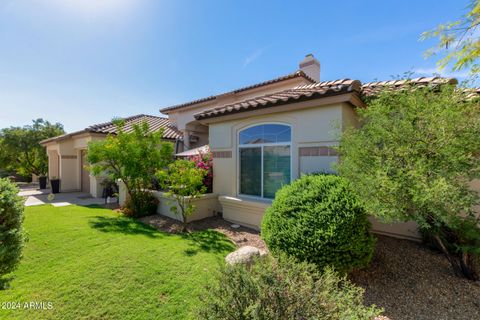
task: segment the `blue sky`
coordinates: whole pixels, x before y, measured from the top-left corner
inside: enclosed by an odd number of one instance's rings
[[[300,60],[308,53],[312,53],[321,61],[321,80],[352,78],[366,81],[390,79],[409,71],[416,71],[419,76],[429,75],[435,71],[436,58],[425,59],[423,54],[434,42],[419,42],[421,32],[455,19],[466,12],[467,0],[449,1],[427,0],[381,1],[244,1],[222,0],[215,1],[159,0],[0,0],[0,128],[12,125],[23,125],[38,117],[63,123],[67,131],[72,131],[119,116],[127,116],[141,113],[158,114],[159,108],[266,80],[295,71]]]

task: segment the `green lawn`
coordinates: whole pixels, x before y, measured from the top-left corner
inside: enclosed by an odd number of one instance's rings
[[[30,309],[10,310],[0,309],[0,318],[5,319],[192,319],[192,311],[205,284],[211,279],[212,271],[222,263],[225,255],[234,249],[234,245],[222,234],[212,231],[199,232],[184,236],[162,233],[133,219],[123,217],[113,211],[96,207],[82,207],[78,206],[56,207],[47,205],[26,208],[25,226],[29,237],[24,253],[24,257],[8,289],[0,292],[0,302],[35,302],[53,302],[53,310],[34,310]]]

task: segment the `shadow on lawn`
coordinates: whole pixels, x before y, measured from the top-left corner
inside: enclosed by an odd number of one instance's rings
[[[94,216],[89,222],[91,227],[98,230],[102,232],[114,232],[132,235],[143,235],[154,238],[165,236],[156,229],[150,226],[146,225],[131,218],[125,217],[116,217]]]
[[[181,234],[181,238],[188,240],[191,248],[184,250],[185,255],[192,256],[196,254],[200,251],[210,252],[217,253],[222,253],[234,251],[236,247],[226,236],[216,231],[212,230],[208,230],[204,231],[198,231],[191,233],[185,233]]]
[[[172,234],[162,232],[155,228],[138,221],[136,219],[125,217],[117,217],[95,216],[89,220],[90,227],[102,232],[112,232],[130,235],[143,235],[153,238],[157,238],[167,236]],[[184,251],[184,255],[191,256],[195,255],[201,251],[215,253],[224,253],[234,251],[236,247],[225,235],[213,230],[207,230],[203,231],[197,231],[190,233],[177,233],[182,239],[187,240],[190,247]]]

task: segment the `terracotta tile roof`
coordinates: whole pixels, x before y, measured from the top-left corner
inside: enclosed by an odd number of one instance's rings
[[[197,120],[205,119],[222,116],[230,114],[260,109],[301,101],[353,92],[360,92],[361,84],[359,80],[342,79],[340,80],[319,82],[307,85],[303,85],[290,89],[280,91],[234,103],[206,110],[194,115]]]
[[[454,78],[430,77],[421,77],[413,79],[405,80],[395,80],[385,81],[371,82],[363,84],[361,90],[363,95],[368,97],[373,96],[377,94],[382,90],[386,88],[390,88],[395,89],[404,87],[406,84],[423,86],[430,85],[451,84],[455,85],[459,82]]]
[[[123,119],[125,120],[124,132],[133,132],[133,125],[140,124],[146,122],[148,123],[150,132],[155,132],[163,128],[164,130],[164,139],[177,139],[182,137],[182,134],[173,126],[168,118],[158,117],[159,116],[145,115],[141,114]],[[117,133],[117,129],[115,125],[111,122],[104,123],[93,125],[85,129],[88,132],[103,133],[107,134],[112,133],[114,134]]]
[[[178,109],[199,103],[215,100],[219,96],[232,93],[234,94],[260,87],[279,82],[295,78],[301,77],[313,83],[316,81],[310,77],[300,70],[296,71],[296,72],[289,74],[273,79],[244,87],[227,92],[216,95],[214,95],[199,99],[184,103],[167,107],[160,109],[160,112],[167,112],[173,110]]]
[[[469,100],[480,97],[480,88],[467,88],[469,89],[464,89],[463,92],[466,96],[466,99]]]
[[[133,125],[140,124],[145,121],[148,123],[150,132],[154,132],[164,128],[164,139],[169,139],[173,140],[182,138],[182,133],[178,131],[176,127],[172,125],[169,119],[161,117],[141,114],[122,119],[125,121],[124,132],[131,132],[133,129]],[[48,142],[63,140],[79,134],[86,133],[115,134],[117,133],[117,129],[112,121],[93,125],[88,127],[83,130],[78,131],[47,139],[40,142],[40,144],[50,143]]]

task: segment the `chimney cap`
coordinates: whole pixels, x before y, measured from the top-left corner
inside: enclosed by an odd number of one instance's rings
[[[320,81],[320,62],[313,56],[314,55],[310,53],[305,56],[305,57],[299,64],[299,69],[301,70],[307,75],[314,80],[318,82]]]

